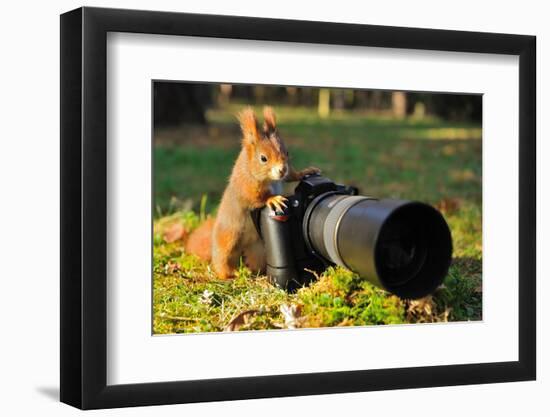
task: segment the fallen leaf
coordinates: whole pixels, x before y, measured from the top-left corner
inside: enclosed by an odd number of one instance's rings
[[[206,289],[204,291],[199,299],[199,302],[202,304],[208,305],[212,304],[212,297],[214,294],[214,293]]]
[[[445,198],[440,201],[436,204],[436,208],[444,213],[445,213],[449,214],[454,212],[458,209],[459,209],[462,204],[461,200],[457,198]]]
[[[417,322],[432,322],[436,320],[434,316],[434,311],[435,309],[434,302],[431,295],[423,298],[415,300],[409,300],[407,308],[407,320],[412,321],[415,317]]]
[[[173,223],[164,231],[163,238],[165,242],[170,243],[183,239],[187,235],[187,231],[181,223]]]
[[[166,274],[171,274],[177,272],[181,270],[181,266],[179,263],[171,261],[170,261],[164,266],[164,270]]]
[[[224,331],[238,331],[242,327],[248,324],[255,315],[260,312],[257,310],[246,310],[235,315],[224,328],[223,332]]]
[[[301,306],[293,304],[289,305],[288,304],[284,304],[280,306],[280,310],[285,320],[285,327],[289,329],[294,329],[299,327],[299,320],[301,312]]]
[[[354,321],[351,319],[347,317],[339,323],[336,325],[339,327],[353,326],[354,325]]]

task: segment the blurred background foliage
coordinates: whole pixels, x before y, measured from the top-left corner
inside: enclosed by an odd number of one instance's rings
[[[207,196],[207,210],[214,209],[221,196],[240,146],[240,134],[235,114],[248,104],[256,107],[260,117],[262,105],[273,105],[278,116],[279,129],[290,150],[293,164],[299,168],[311,165],[319,166],[325,175],[336,181],[357,186],[364,193],[386,197],[420,199],[434,204],[448,197],[465,199],[479,205],[481,199],[481,115],[482,101],[480,95],[420,93],[412,92],[219,84],[156,82],[154,88],[155,201],[157,216],[183,208],[197,210],[203,195]]]
[[[156,127],[172,126],[184,123],[207,124],[206,112],[208,108],[215,106],[222,107],[231,102],[240,102],[259,105],[269,102],[272,106],[309,107],[317,107],[319,117],[325,118],[330,116],[331,111],[358,110],[389,114],[401,118],[412,115],[420,118],[426,114],[438,116],[451,121],[470,121],[481,122],[481,95],[453,94],[443,94],[374,90],[341,89],[248,85],[155,82],[154,91],[154,119]]]

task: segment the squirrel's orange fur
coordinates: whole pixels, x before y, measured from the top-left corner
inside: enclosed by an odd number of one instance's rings
[[[320,172],[317,168],[312,167],[296,172],[289,164],[288,152],[277,131],[275,114],[270,107],[265,107],[263,130],[259,129],[257,120],[253,110],[249,108],[244,109],[238,116],[243,136],[241,151],[235,163],[227,186],[224,192],[215,220],[205,222],[191,234],[186,245],[186,251],[195,254],[205,260],[211,260],[215,272],[222,279],[233,277],[240,257],[244,256],[246,265],[254,271],[263,271],[265,267],[265,254],[263,245],[252,221],[250,211],[268,205],[274,209],[285,205],[285,198],[274,194],[272,188],[273,183],[279,181],[298,181],[306,175]]]
[[[212,242],[211,239],[212,231],[214,223],[214,219],[209,218],[201,224],[198,228],[193,231],[187,240],[185,247],[187,252],[194,254],[205,261],[209,262],[211,259],[211,246]]]

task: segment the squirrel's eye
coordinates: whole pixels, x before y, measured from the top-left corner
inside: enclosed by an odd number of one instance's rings
[[[268,159],[267,156],[266,156],[262,154],[260,157],[260,159],[262,163],[266,163]]]

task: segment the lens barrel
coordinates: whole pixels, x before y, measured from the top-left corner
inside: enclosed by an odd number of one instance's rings
[[[380,200],[363,196],[353,196],[329,192],[317,196],[308,206],[302,224],[304,237],[309,248],[317,254],[333,263],[348,268],[373,283],[403,298],[420,298],[433,292],[443,281],[450,265],[452,253],[452,240],[449,228],[441,213],[431,206],[420,202],[386,199]]]

